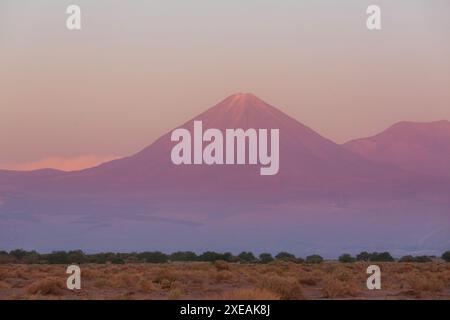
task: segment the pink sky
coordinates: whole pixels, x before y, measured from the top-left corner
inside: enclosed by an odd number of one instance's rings
[[[108,156],[86,155],[81,156],[69,157],[50,157],[41,159],[36,161],[11,163],[7,163],[2,167],[12,170],[28,171],[37,169],[48,168],[52,168],[61,170],[66,171],[73,171],[93,167],[99,164],[119,158],[116,156]]]
[[[450,25],[448,0],[376,1],[382,7],[383,31],[369,32],[365,27],[365,9],[372,1],[347,0],[337,5],[330,1],[217,1],[170,2],[78,1],[83,13],[82,32],[70,32],[65,29],[65,9],[69,2],[40,0],[31,2],[5,0],[0,5],[0,168],[29,169],[50,166],[68,170],[94,165],[107,159],[134,154],[163,134],[235,92],[251,92],[328,138],[340,143],[354,138],[372,135],[401,120],[430,121],[450,118]]]

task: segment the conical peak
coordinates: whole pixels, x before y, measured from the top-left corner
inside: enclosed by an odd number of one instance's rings
[[[267,105],[266,103],[253,94],[251,93],[237,93],[232,95],[231,95],[223,101],[224,104],[230,107],[238,107],[242,108],[249,107],[255,107]]]
[[[258,99],[255,95],[251,93],[240,92],[238,93],[232,94],[230,97],[234,100],[243,100],[254,99],[254,98]]]

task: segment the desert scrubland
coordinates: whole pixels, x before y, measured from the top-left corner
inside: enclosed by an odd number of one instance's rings
[[[317,264],[305,264],[283,261],[275,261],[267,264],[247,263],[231,263],[223,261],[209,262],[174,262],[162,264],[81,264],[81,290],[69,290],[66,286],[66,265],[30,264],[0,264],[0,299],[227,299],[261,299],[266,300],[291,299],[450,299],[450,263],[440,262],[412,263],[400,262],[387,262],[377,263],[381,269],[382,290],[368,290],[366,286],[368,262],[341,263],[334,261],[327,261]]]

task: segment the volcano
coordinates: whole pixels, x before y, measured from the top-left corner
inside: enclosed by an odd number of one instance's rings
[[[175,166],[170,159],[171,151],[175,143],[171,141],[169,132],[135,155],[105,163],[97,167],[60,175],[39,183],[39,189],[70,190],[108,191],[123,194],[140,194],[150,197],[165,193],[189,195],[194,197],[213,198],[219,195],[233,195],[253,200],[261,195],[273,198],[300,197],[304,195],[309,197],[322,194],[353,194],[367,192],[380,194],[385,193],[392,187],[396,187],[399,181],[407,182],[402,186],[408,190],[415,185],[417,178],[389,164],[376,164],[323,137],[311,129],[250,93],[239,93],[230,96],[205,112],[181,125],[180,128],[186,129],[193,135],[193,121],[202,121],[204,129],[215,128],[223,131],[230,128],[238,128],[246,130],[251,128],[278,129],[280,133],[280,161],[278,174],[271,176],[258,176],[258,166],[210,166],[206,165],[188,166]]]
[[[74,172],[43,170],[32,172],[0,172],[0,242],[10,248],[20,247],[45,250],[66,249],[103,250],[221,250],[232,251],[247,250],[264,251],[291,250],[300,254],[319,252],[331,256],[344,252],[354,252],[361,249],[382,251],[388,249],[394,253],[438,252],[450,244],[449,193],[449,181],[399,167],[397,163],[374,161],[346,146],[339,145],[329,140],[250,93],[239,93],[228,97],[208,110],[178,127],[186,129],[193,135],[194,121],[202,121],[204,129],[279,129],[279,172],[269,176],[259,175],[259,165],[174,165],[170,155],[175,142],[171,141],[171,131],[165,134],[150,145],[134,155],[108,162],[96,167]]]

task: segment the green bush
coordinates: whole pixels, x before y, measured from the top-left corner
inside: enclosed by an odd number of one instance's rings
[[[9,252],[9,255],[14,257],[18,260],[22,260],[22,258],[23,258],[27,255],[27,251],[26,251],[22,249],[17,249]]]
[[[345,253],[341,255],[338,260],[340,261],[338,262],[347,263],[351,263],[356,261],[356,258],[352,257],[350,254],[346,253]]]
[[[43,255],[43,258],[50,264],[67,264],[71,261],[69,261],[67,252],[63,251],[55,251],[51,253]]]
[[[74,250],[76,251],[69,251],[68,254],[68,259],[69,263],[81,264],[87,262],[87,258],[83,251],[79,250]]]
[[[441,257],[441,258],[447,262],[450,262],[450,251],[447,251],[443,253]]]
[[[184,252],[182,251],[177,251],[179,252],[175,252],[170,255],[170,260],[173,261],[194,261],[198,260],[196,253],[189,251]]]
[[[369,261],[370,257],[370,254],[368,252],[364,251],[360,253],[356,256],[356,259],[359,261]]]
[[[22,259],[23,262],[27,264],[36,264],[41,262],[42,258],[40,254],[35,251],[30,251],[32,252],[28,252]]]
[[[138,254],[138,257],[142,260],[148,263],[166,263],[168,260],[168,256],[165,254],[159,251],[154,251],[156,252],[143,252]]]
[[[229,262],[231,262],[235,260],[235,257],[229,252],[223,253],[223,254],[212,251],[207,251],[198,256],[198,260],[200,261],[204,261],[213,262],[219,260],[223,260]]]
[[[113,257],[115,258],[112,258],[110,262],[113,264],[125,264],[125,262],[122,258],[118,257]]]
[[[389,252],[383,252],[381,253],[373,252],[370,257],[370,261],[377,262],[393,262],[394,260],[394,259]]]
[[[274,259],[270,253],[262,253],[259,255],[259,259],[261,263],[269,263],[273,261],[274,261]]]
[[[407,255],[402,257],[399,259],[399,262],[415,262],[415,258],[411,255]]]
[[[245,262],[252,262],[256,261],[256,258],[252,252],[244,252],[246,251],[242,252],[238,255],[239,260]]]
[[[286,252],[279,252],[275,257],[276,260],[296,261],[297,259],[294,254],[293,254]]]
[[[319,255],[316,254],[308,256],[306,258],[306,263],[315,264],[323,262],[323,258]]]
[[[380,252],[382,253],[375,252],[369,253],[365,251],[357,255],[356,259],[359,261],[363,261],[380,262],[390,262],[394,261],[394,259],[389,252]]]
[[[408,256],[404,256],[399,259],[399,262],[417,262],[421,263],[428,262],[432,262],[432,258],[428,256],[422,255],[424,256],[418,256],[406,255]]]

